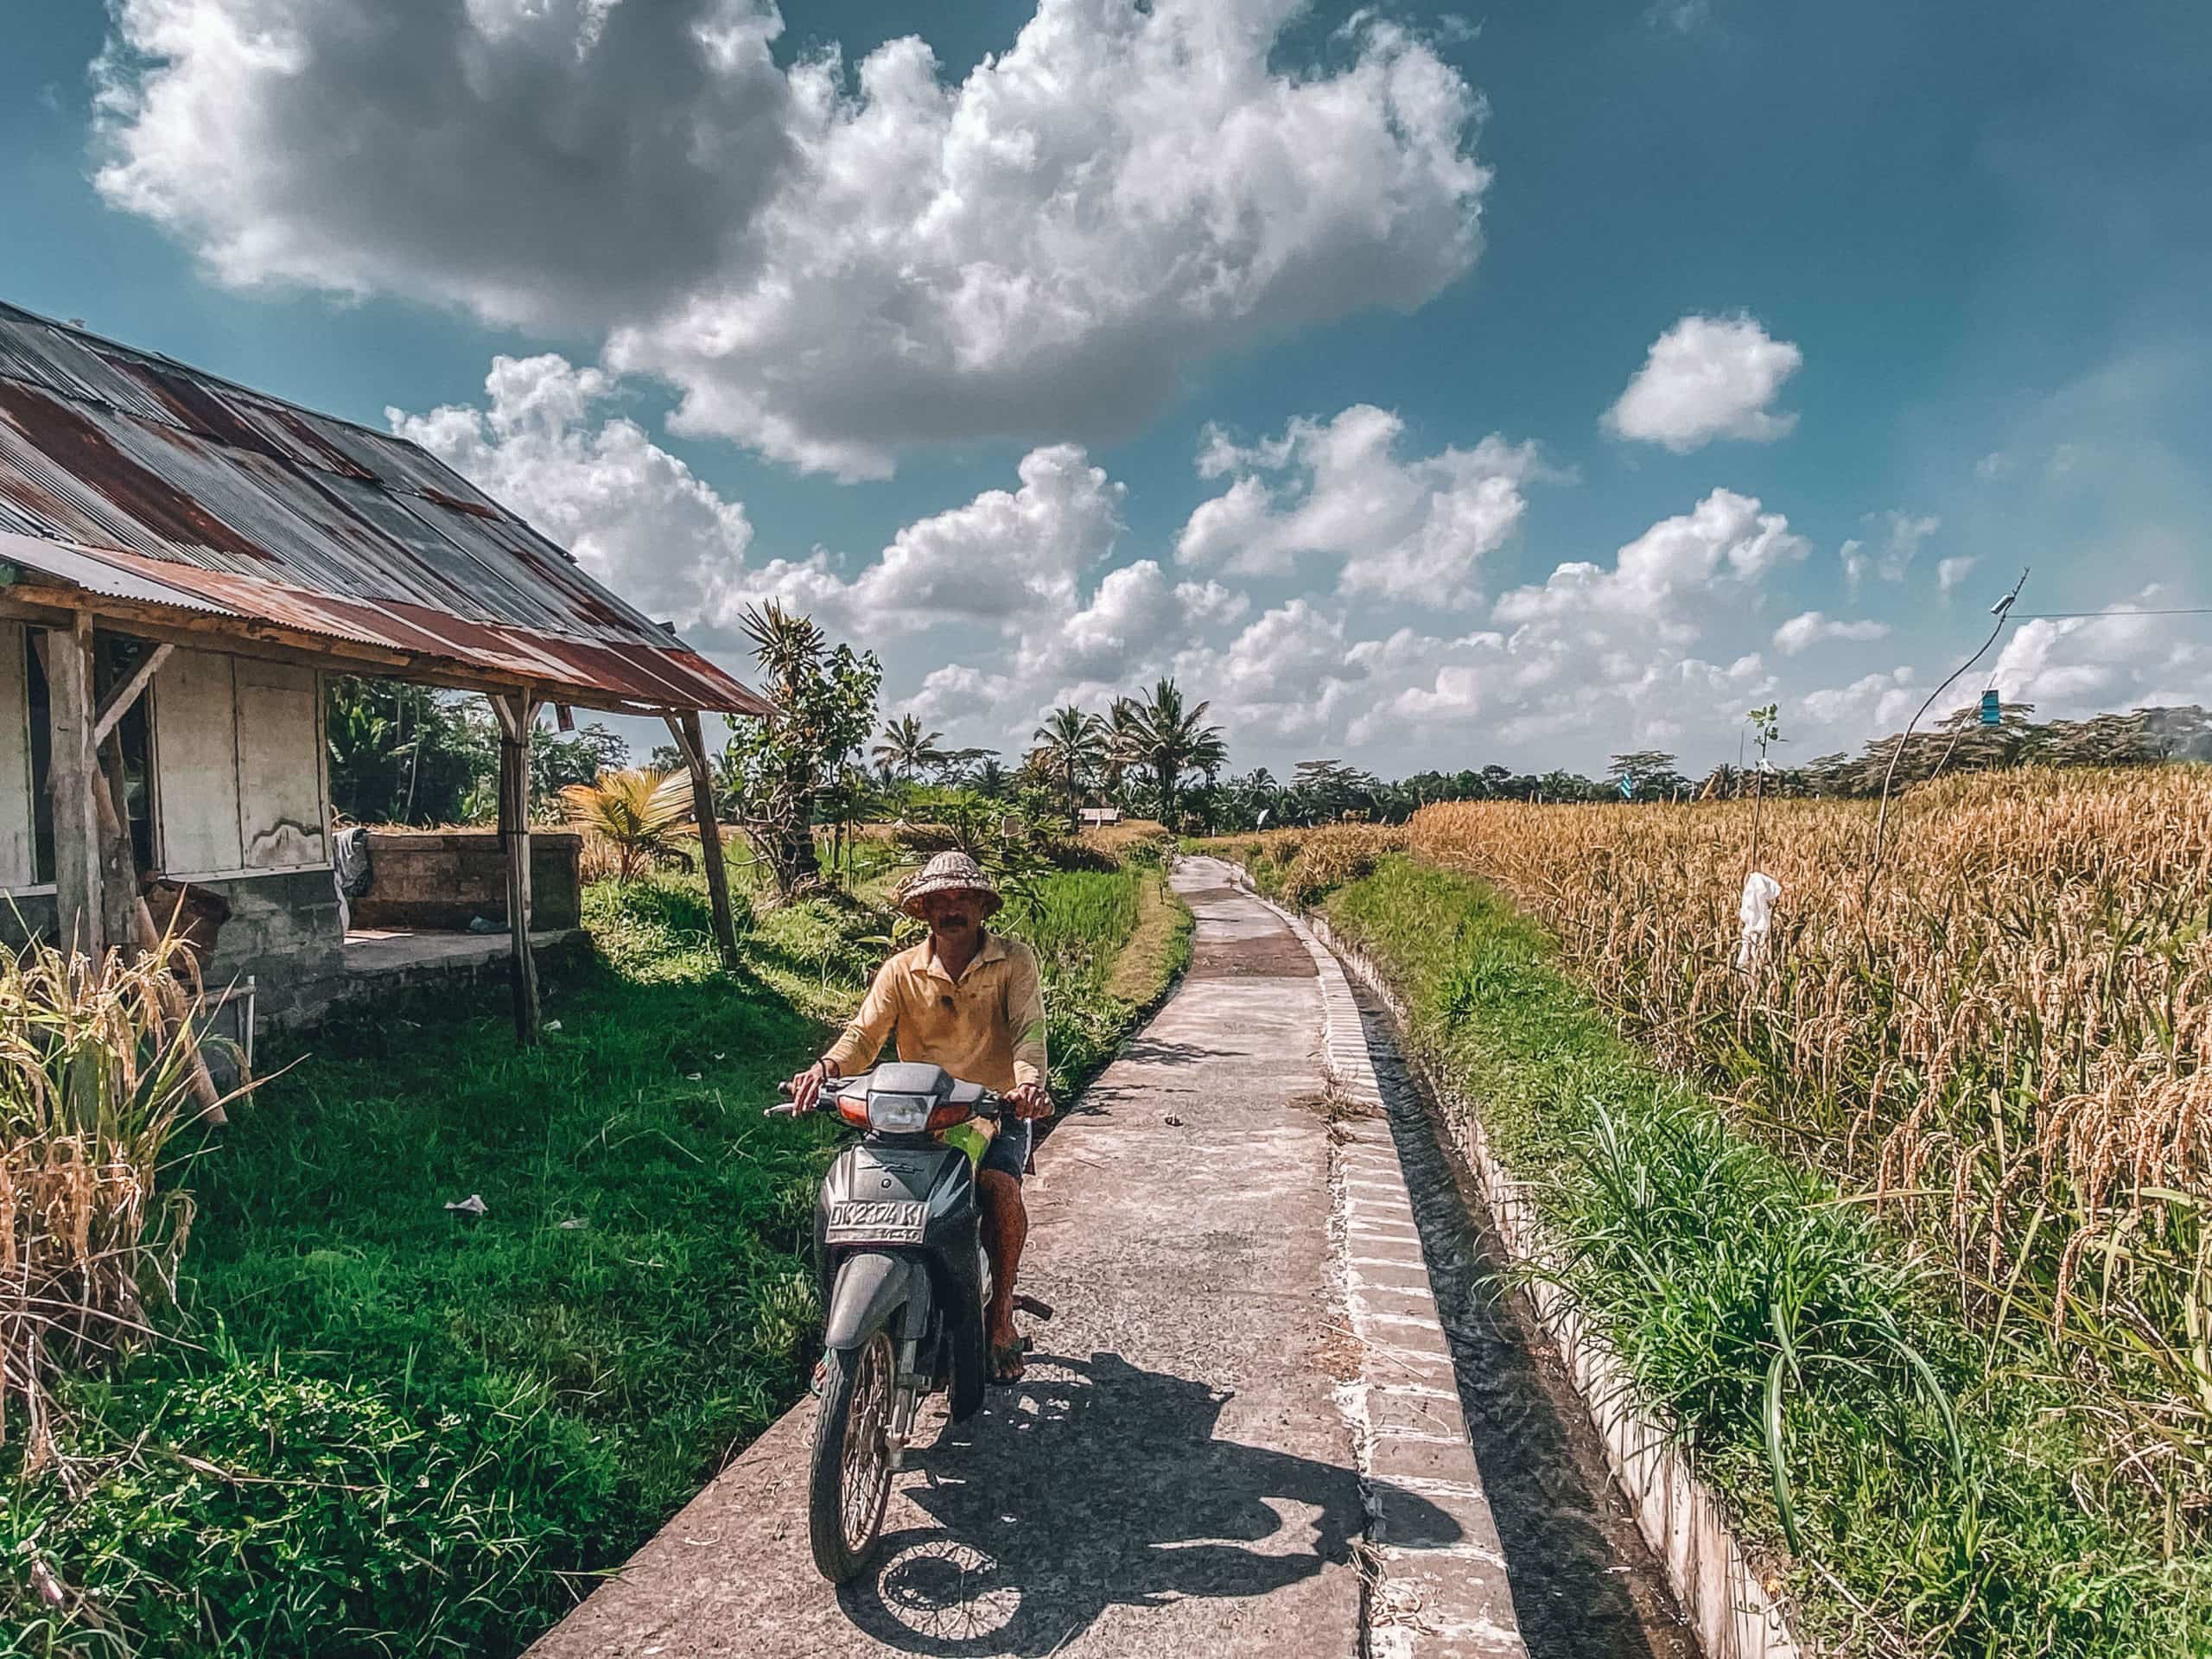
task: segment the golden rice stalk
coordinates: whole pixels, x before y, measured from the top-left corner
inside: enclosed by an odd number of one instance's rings
[[[2114,772],[2027,771],[1957,779],[1910,792],[1891,812],[1897,836],[1877,880],[1866,880],[1874,812],[1864,803],[1768,801],[1759,863],[1783,887],[1765,956],[1749,974],[1736,969],[1738,899],[1751,866],[1752,808],[1747,802],[1634,807],[1468,803],[1430,806],[1412,820],[1409,846],[1421,859],[1490,880],[1539,917],[1559,938],[1564,961],[1663,1059],[1704,1071],[1796,1150],[1862,1186],[1955,1263],[1968,1302],[1994,1307],[2022,1277],[2053,1287],[2062,1325],[2072,1299],[2092,1296],[2102,1319],[2158,1336],[2168,1359],[2190,1366],[2203,1310],[2205,1243],[2212,1227],[2212,769],[2176,766]]]

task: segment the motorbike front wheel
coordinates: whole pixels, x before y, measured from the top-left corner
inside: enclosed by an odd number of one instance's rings
[[[889,1332],[880,1329],[855,1351],[827,1353],[810,1460],[810,1535],[817,1569],[832,1583],[843,1584],[861,1572],[880,1536],[892,1479],[887,1441],[896,1375],[896,1353]]]

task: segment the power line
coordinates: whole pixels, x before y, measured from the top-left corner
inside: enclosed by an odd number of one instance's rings
[[[2073,620],[2109,617],[2115,618],[2152,617],[2212,614],[2212,607],[2150,609],[2119,609],[2066,613],[2014,613],[2012,619],[2016,621],[2031,620]]]

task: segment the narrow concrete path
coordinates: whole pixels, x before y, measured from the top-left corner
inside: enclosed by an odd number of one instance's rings
[[[1324,1012],[1314,958],[1276,915],[1230,887],[1226,866],[1192,859],[1174,879],[1198,918],[1192,968],[1178,994],[1049,1137],[1028,1192],[1033,1227],[1023,1286],[1055,1306],[1024,1381],[957,1431],[925,1424],[918,1464],[894,1492],[878,1569],[841,1595],[817,1578],[809,1555],[803,1503],[810,1405],[803,1403],[740,1457],[628,1565],[531,1651],[537,1659],[706,1655],[1241,1656],[1348,1659],[1360,1650],[1363,1584],[1353,1561],[1366,1513],[1351,1435],[1332,1391],[1358,1370],[1330,1283],[1331,1144],[1319,1057]],[[1388,1494],[1402,1524],[1441,1541],[1459,1525],[1412,1489]]]

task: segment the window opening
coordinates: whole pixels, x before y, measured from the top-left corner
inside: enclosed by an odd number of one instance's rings
[[[53,801],[51,794],[51,702],[41,649],[45,631],[32,629],[26,653],[33,794],[34,875],[39,884],[56,880]],[[154,867],[155,813],[149,711],[154,689],[149,685],[116,726],[115,736],[121,747],[126,803],[135,870],[143,876]],[[153,648],[148,642],[110,635],[96,636],[94,683],[96,701],[127,679]]]

